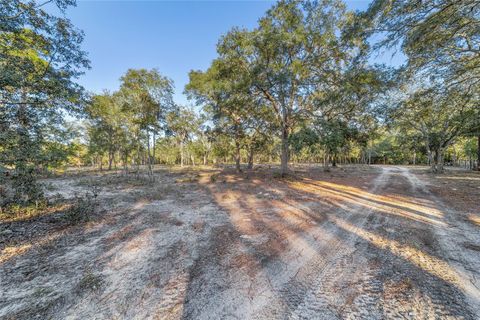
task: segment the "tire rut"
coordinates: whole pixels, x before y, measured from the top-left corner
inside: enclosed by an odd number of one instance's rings
[[[355,232],[347,233],[335,225],[335,220],[329,220],[324,225],[325,229],[333,230],[327,242],[321,244],[321,253],[300,267],[294,277],[273,289],[278,293],[281,303],[283,318],[296,319],[320,318],[331,319],[340,317],[337,300],[332,302],[329,298],[339,282],[339,270],[348,270],[354,256],[354,252],[360,249],[355,246]],[[360,210],[362,205],[355,205],[349,211],[341,209],[332,215],[339,216],[355,225],[360,229],[371,217],[373,210],[365,211],[363,217],[355,216],[353,212]],[[375,180],[374,186],[368,191],[373,193],[387,184],[390,178],[390,172],[389,168],[383,168],[382,172]],[[268,305],[259,314],[259,318],[263,318],[267,315],[272,314],[275,305]],[[378,286],[372,286],[371,293],[378,292]],[[376,299],[365,297],[365,301]],[[322,228],[315,232],[325,232]]]

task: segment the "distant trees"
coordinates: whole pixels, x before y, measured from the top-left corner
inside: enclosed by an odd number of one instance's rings
[[[202,121],[193,110],[187,108],[182,106],[179,106],[173,111],[167,114],[167,122],[168,130],[167,134],[173,136],[180,151],[180,165],[183,167],[186,161],[185,156],[186,147],[188,143],[194,135],[198,135]],[[193,164],[195,165],[195,161],[192,153],[191,158]]]
[[[156,136],[162,131],[166,130],[166,115],[174,109],[173,98],[173,82],[160,74],[157,69],[149,70],[141,69],[137,70],[129,69],[121,79],[121,86],[119,91],[112,94],[108,93],[93,96],[87,108],[88,117],[90,121],[89,134],[89,149],[94,158],[100,157],[99,165],[103,156],[108,155],[108,169],[111,169],[117,155],[123,160],[124,168],[127,168],[130,157],[135,154],[135,161],[137,165],[137,170],[141,162],[146,163],[151,174],[155,155],[155,148]]]
[[[461,92],[452,90],[447,94],[443,94],[438,92],[433,89],[419,90],[411,94],[394,109],[394,117],[400,126],[403,126],[405,130],[412,129],[416,131],[423,141],[431,167],[433,172],[443,172],[444,156],[445,150],[457,140],[462,135],[466,133],[472,122],[473,110],[470,97]]]

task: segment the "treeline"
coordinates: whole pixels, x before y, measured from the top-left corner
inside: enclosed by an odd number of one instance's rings
[[[221,38],[217,46],[218,56],[206,71],[192,71],[185,92],[202,112],[198,114],[181,106],[164,123],[164,135],[153,143],[161,146],[163,151],[153,158],[159,163],[199,163],[194,159],[202,159],[203,163],[234,162],[239,171],[241,162],[246,162],[250,168],[254,161],[280,161],[283,175],[288,172],[288,161],[332,163],[428,163],[434,171],[442,172],[444,163],[455,163],[460,159],[473,159],[478,153],[480,115],[478,107],[477,72],[473,65],[478,57],[478,38],[475,32],[478,21],[478,7],[467,2],[452,3],[448,1],[411,6],[406,3],[395,3],[391,8],[387,1],[374,1],[367,12],[355,14],[347,11],[341,1],[312,2],[282,1],[269,10],[253,30],[233,29]],[[384,65],[371,65],[372,54],[398,43],[408,59],[405,66],[396,70]],[[382,41],[373,45],[371,40],[381,30],[389,31]],[[439,34],[440,29],[449,36]]]
[[[195,107],[178,106],[173,100],[173,82],[156,70],[128,70],[123,77],[118,91],[90,96],[74,81],[88,65],[85,52],[80,49],[83,34],[74,28],[67,19],[53,16],[34,3],[16,0],[0,6],[0,52],[1,56],[0,163],[5,181],[11,183],[16,198],[29,203],[42,195],[35,181],[39,173],[61,164],[90,165],[103,169],[120,168],[137,171],[145,164],[151,174],[153,164],[190,164],[235,163],[237,170],[244,163],[251,168],[254,162],[279,162],[282,175],[287,174],[289,162],[318,162],[326,166],[344,163],[428,163],[434,172],[442,172],[445,163],[454,163],[461,159],[480,159],[480,111],[479,107],[480,56],[480,1],[402,1],[374,0],[366,12],[349,12],[341,0],[313,1],[280,1],[265,13],[253,30],[234,28],[219,39],[216,57],[208,69],[191,71],[184,92]],[[399,68],[373,63],[380,53],[389,54],[398,50],[406,56],[406,63]],[[76,115],[84,126],[71,126],[65,122],[65,114]],[[71,0],[56,0],[60,12],[72,4]]]

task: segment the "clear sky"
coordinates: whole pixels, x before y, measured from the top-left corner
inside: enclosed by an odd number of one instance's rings
[[[185,85],[188,81],[188,72],[193,69],[205,70],[216,56],[216,44],[220,36],[235,26],[250,28],[255,27],[259,18],[273,5],[273,1],[148,1],[77,0],[77,7],[68,9],[67,14],[75,26],[85,32],[83,47],[89,54],[92,68],[80,79],[80,83],[89,91],[97,93],[105,89],[112,91],[118,89],[120,76],[129,68],[158,68],[162,74],[174,80],[176,89],[175,98],[176,103],[188,103],[182,93]],[[367,8],[370,0],[351,0],[346,2],[349,9],[362,10]]]

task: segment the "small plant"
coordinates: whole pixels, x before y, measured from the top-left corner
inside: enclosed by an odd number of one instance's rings
[[[218,174],[212,174],[210,177],[210,181],[211,183],[215,183],[216,182],[218,178]]]
[[[69,223],[74,224],[85,222],[89,221],[92,213],[95,211],[96,203],[96,195],[93,191],[92,193],[88,193],[83,197],[75,197],[72,205],[66,212],[64,217]]]
[[[94,275],[91,271],[87,271],[83,277],[80,281],[78,285],[78,288],[83,291],[87,290],[90,291],[95,291],[100,289],[103,283],[102,279],[98,276]]]

